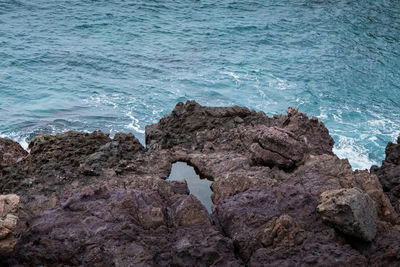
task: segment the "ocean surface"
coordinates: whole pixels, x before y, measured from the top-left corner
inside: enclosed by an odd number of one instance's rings
[[[26,147],[29,140],[36,135],[70,130],[89,131],[100,129],[112,135],[119,131],[134,133],[144,144],[145,125],[157,122],[162,116],[171,112],[177,102],[193,99],[202,104],[215,106],[238,105],[264,111],[269,115],[286,112],[288,106],[298,107],[300,111],[316,116],[325,123],[336,143],[334,151],[340,158],[349,158],[353,168],[368,168],[373,164],[379,164],[384,157],[384,149],[388,141],[393,141],[400,133],[400,0],[370,0],[347,1],[335,0],[258,1],[165,0],[159,1],[83,0],[0,0],[0,136],[17,140]]]

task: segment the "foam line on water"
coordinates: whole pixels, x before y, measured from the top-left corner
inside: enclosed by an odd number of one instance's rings
[[[372,165],[376,165],[379,163],[369,158],[369,151],[364,147],[356,144],[355,139],[350,137],[343,136],[339,136],[339,140],[335,144],[333,151],[339,158],[344,159],[348,159],[353,169],[358,169],[362,170],[365,169],[369,169]]]

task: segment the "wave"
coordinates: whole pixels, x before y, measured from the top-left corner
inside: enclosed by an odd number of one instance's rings
[[[356,139],[354,138],[343,136],[339,136],[338,140],[335,144],[333,151],[339,158],[344,159],[348,159],[353,169],[361,169],[359,170],[369,169],[373,165],[378,165],[378,162],[370,158],[369,154],[369,150],[363,146],[356,143]]]

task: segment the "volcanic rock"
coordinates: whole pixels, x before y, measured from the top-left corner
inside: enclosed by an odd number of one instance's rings
[[[0,265],[25,266],[33,265],[136,266],[308,266],[384,265],[397,267],[400,243],[399,218],[377,176],[366,171],[353,171],[348,161],[337,157],[332,151],[333,141],[323,123],[290,107],[285,115],[267,116],[263,113],[241,107],[204,107],[193,101],[178,103],[172,113],[162,118],[158,123],[146,127],[146,148],[131,134],[116,134],[113,139],[101,132],[85,133],[70,132],[49,136],[41,136],[31,141],[31,153],[22,159],[0,164],[0,189],[2,193],[14,193],[20,196],[18,220],[13,236],[18,236],[14,251],[8,256],[0,257]],[[349,236],[324,223],[317,209],[322,193],[329,190],[351,189],[356,187],[364,198],[370,197],[374,202],[367,208],[376,209],[377,235],[371,242]],[[172,163],[182,161],[194,167],[199,174],[211,181],[213,211],[210,215],[199,200],[191,195],[185,181],[168,181]],[[390,148],[388,164],[396,165],[395,149]]]
[[[20,239],[8,263],[12,265],[61,265],[134,266],[181,266],[240,265],[240,261],[234,257],[232,242],[208,223],[202,224],[204,219],[199,221],[199,217],[195,212],[204,214],[205,210],[204,206],[190,203],[194,203],[190,196],[186,196],[187,200],[181,198],[169,200],[170,206],[165,204],[157,192],[149,190],[110,190],[106,188],[95,189],[72,194],[58,206],[32,218],[27,229],[21,233]],[[175,210],[184,202],[187,209],[193,209],[193,213],[185,214],[176,221],[174,216],[169,217],[167,210],[171,209]],[[189,214],[195,215],[195,223]]]
[[[155,150],[170,148],[180,146],[189,149],[203,149],[207,142],[213,142],[212,149],[217,150],[229,149],[231,151],[247,152],[251,144],[258,143],[262,148],[281,155],[282,157],[296,162],[300,160],[305,152],[319,155],[325,153],[332,154],[333,141],[324,125],[315,118],[309,120],[306,115],[299,112],[293,108],[289,108],[287,116],[276,116],[272,118],[267,117],[264,113],[237,106],[231,107],[204,107],[193,101],[189,101],[185,104],[178,103],[172,113],[162,118],[158,124],[154,124],[146,127],[146,144],[148,148]]]
[[[347,159],[340,159],[334,155],[326,155],[312,156],[305,158],[304,164],[291,173],[282,173],[278,179],[282,182],[288,184],[298,185],[302,187],[307,191],[319,198],[323,192],[330,190],[355,187],[360,189],[371,197],[374,201],[377,212],[380,219],[396,223],[399,218],[396,212],[387,197],[384,193],[377,177],[369,173],[366,170],[362,171],[357,170],[353,171]]]
[[[28,152],[23,149],[20,144],[14,141],[7,139],[0,138],[0,165],[3,164],[8,164],[18,162],[28,155]]]
[[[389,142],[385,150],[386,156],[385,160],[382,162],[382,167],[372,166],[371,168],[371,172],[377,175],[382,185],[384,190],[388,196],[392,204],[399,213],[400,211],[400,135],[397,140],[397,144]]]
[[[361,265],[366,263],[366,258],[348,245],[341,243],[335,232],[323,223],[316,212],[317,201],[314,197],[298,187],[285,185],[281,185],[273,188],[263,187],[257,187],[223,200],[216,206],[215,213],[218,222],[223,230],[233,241],[238,250],[240,256],[251,266],[261,266],[267,262],[273,267],[279,264],[290,265],[309,265],[313,264],[329,266],[338,265],[347,265],[354,261]]]
[[[338,230],[346,234],[352,235],[367,241],[372,241],[376,233],[376,223],[377,215],[375,205],[372,199],[358,188],[331,190],[321,193],[321,202],[317,208],[318,212],[321,214],[323,221],[333,226]]]
[[[20,199],[17,195],[13,194],[7,195],[0,195],[0,256],[6,256],[12,252],[17,241],[15,236],[17,232],[15,232],[18,219],[18,211]]]

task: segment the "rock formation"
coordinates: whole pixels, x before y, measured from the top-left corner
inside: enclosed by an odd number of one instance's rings
[[[334,226],[337,230],[349,235],[357,237],[366,241],[372,241],[376,234],[376,221],[377,217],[376,208],[372,199],[368,195],[357,188],[348,189],[330,190],[321,194],[321,203],[317,207],[317,211],[322,215],[322,220]]]
[[[20,199],[17,195],[13,194],[7,195],[0,195],[0,256],[6,256],[12,252],[17,241],[16,236],[16,227],[18,220],[18,211]]]
[[[17,142],[7,139],[0,138],[0,165],[3,164],[9,164],[9,163],[21,161],[24,157],[26,157],[28,154]]]
[[[85,133],[69,132],[52,136],[43,136],[32,140],[30,154],[19,153],[16,145],[13,151],[0,146],[2,155],[10,155],[0,162],[0,188],[3,194],[17,194],[20,198],[18,223],[13,231],[16,241],[14,251],[1,255],[1,265],[88,266],[342,266],[398,266],[400,262],[400,234],[399,215],[393,207],[392,187],[396,184],[386,171],[375,167],[372,175],[367,171],[353,171],[348,161],[340,159],[332,152],[333,141],[323,123],[290,107],[286,115],[277,115],[273,117],[241,107],[204,107],[193,101],[186,103],[178,103],[172,113],[162,118],[158,123],[146,127],[146,148],[131,134],[117,134],[113,139],[101,132]],[[189,191],[184,181],[167,181],[173,162],[183,161],[195,167],[201,175],[211,180],[213,212],[209,215],[204,207]],[[390,146],[384,166],[398,166],[397,149]],[[389,188],[382,182],[384,188],[379,181],[389,181]]]
[[[380,168],[376,166],[371,166],[371,172],[377,175],[383,187],[383,189],[389,198],[393,206],[394,206],[398,213],[400,212],[400,135],[397,140],[397,144],[389,142],[385,150],[386,156],[385,160],[382,161],[382,165]]]

